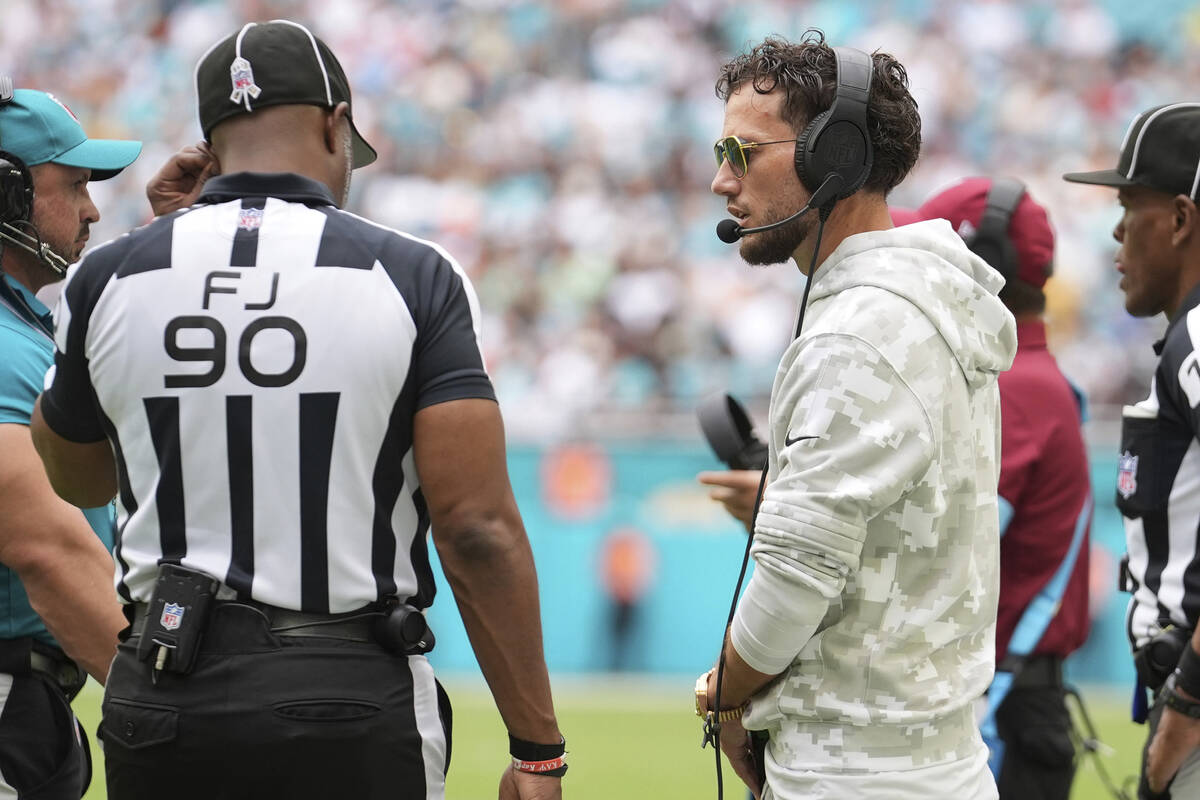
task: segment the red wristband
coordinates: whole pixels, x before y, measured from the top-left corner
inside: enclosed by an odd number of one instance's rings
[[[535,774],[548,774],[560,769],[565,770],[566,764],[564,755],[556,758],[542,761],[526,761],[513,757],[513,766],[515,770]]]

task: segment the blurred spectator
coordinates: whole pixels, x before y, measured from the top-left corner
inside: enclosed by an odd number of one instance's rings
[[[655,551],[648,537],[638,529],[630,527],[619,527],[610,532],[602,543],[602,552],[600,562],[601,574],[608,603],[608,630],[601,640],[607,644],[606,667],[615,672],[638,668],[641,664],[634,651],[641,603],[653,579],[655,568]]]

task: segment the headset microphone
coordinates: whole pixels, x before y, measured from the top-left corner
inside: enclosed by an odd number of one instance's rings
[[[744,228],[732,219],[724,219],[716,225],[716,235],[723,243],[732,244],[744,236],[777,228],[796,220],[813,209],[820,209],[822,218],[826,218],[844,185],[844,179],[839,175],[834,173],[827,176],[802,209],[794,214],[779,221],[758,227]]]
[[[60,277],[65,276],[70,264],[61,256],[52,250],[50,246],[35,236],[20,230],[12,224],[5,222],[0,224],[0,240],[34,255],[44,265]],[[0,159],[1,166],[4,159]]]

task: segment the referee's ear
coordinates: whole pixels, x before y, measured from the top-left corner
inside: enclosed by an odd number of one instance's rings
[[[345,100],[337,104],[331,112],[325,115],[324,136],[324,145],[330,154],[342,153],[344,147],[342,130],[343,124],[349,125],[347,117],[349,110],[349,105]]]

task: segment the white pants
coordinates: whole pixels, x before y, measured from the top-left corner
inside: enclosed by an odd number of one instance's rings
[[[857,774],[790,769],[776,764],[767,750],[766,766],[767,786],[762,800],[997,800],[998,792],[987,762],[987,749],[983,746],[973,757],[941,765],[904,770]]]

